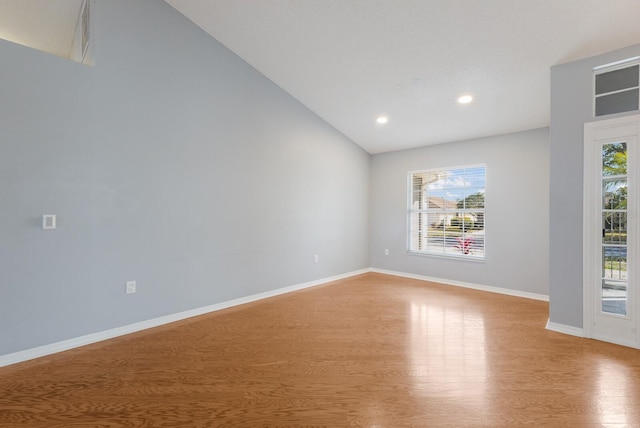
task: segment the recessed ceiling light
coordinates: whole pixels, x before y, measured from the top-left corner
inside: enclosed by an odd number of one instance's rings
[[[470,103],[473,99],[474,98],[470,95],[463,95],[458,98],[458,103],[465,104]]]
[[[377,123],[380,124],[386,124],[388,121],[388,117],[384,116],[379,116],[376,120]]]

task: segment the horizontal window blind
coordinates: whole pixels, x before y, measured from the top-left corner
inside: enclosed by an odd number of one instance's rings
[[[408,210],[408,252],[456,257],[483,259],[485,255],[485,209],[486,167],[482,165],[425,170],[409,173],[408,180],[409,193]]]

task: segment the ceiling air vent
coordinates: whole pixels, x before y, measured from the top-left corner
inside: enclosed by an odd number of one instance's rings
[[[630,59],[594,68],[594,113],[595,117],[611,114],[637,110],[640,108],[640,57],[636,57]]]

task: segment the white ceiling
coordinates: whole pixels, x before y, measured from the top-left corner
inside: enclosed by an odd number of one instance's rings
[[[0,38],[47,52],[61,57],[69,58],[77,21],[83,0],[0,0]]]
[[[601,53],[640,42],[640,0],[165,0],[170,4],[324,119],[371,153],[376,153],[537,128],[549,125],[549,68],[553,65]],[[0,0],[0,37],[68,58],[81,0]],[[475,101],[468,105],[458,105],[455,100],[463,93],[473,94]],[[389,116],[388,125],[377,125],[374,120],[380,113]]]
[[[640,42],[640,0],[216,0],[165,0],[170,4],[332,125],[371,153],[375,153],[549,126],[549,70],[552,65],[605,52]],[[456,99],[463,93],[473,94],[475,101],[469,105],[458,105]],[[389,115],[389,123],[384,126],[376,125],[375,118],[381,114]]]

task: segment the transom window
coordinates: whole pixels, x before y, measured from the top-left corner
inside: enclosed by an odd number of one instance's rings
[[[412,253],[478,259],[485,259],[485,199],[486,167],[482,165],[433,169],[408,173],[409,202],[408,211],[408,250]]]
[[[638,110],[640,106],[640,60],[636,57],[616,63],[594,68],[594,116],[599,116],[623,112]]]

